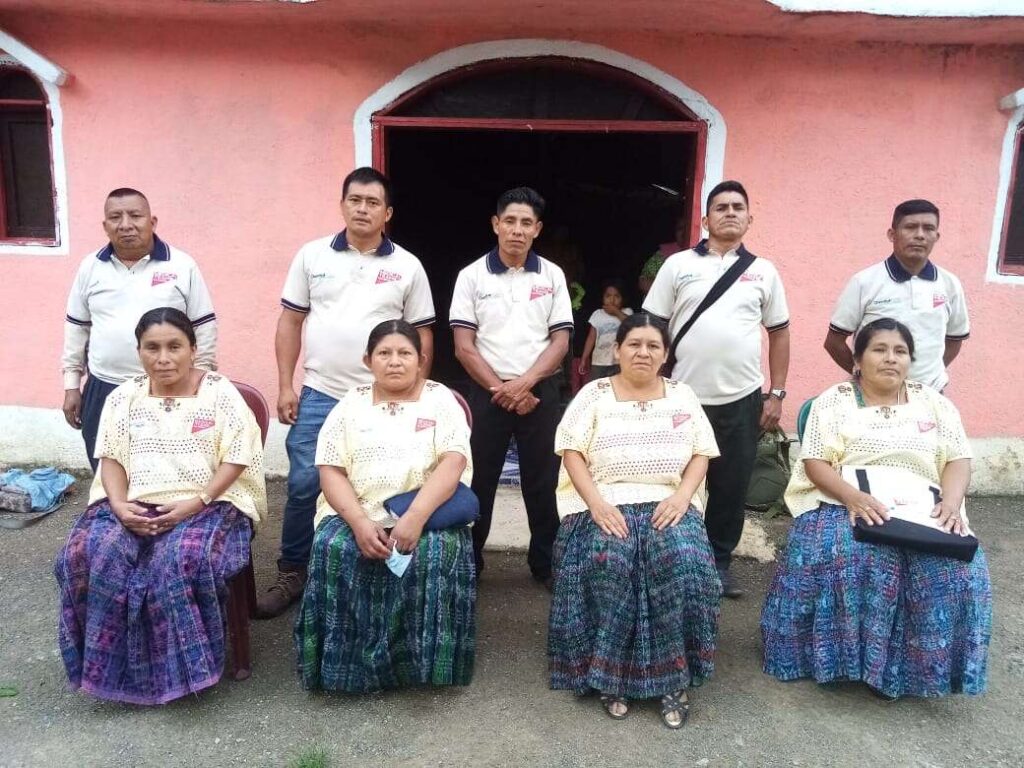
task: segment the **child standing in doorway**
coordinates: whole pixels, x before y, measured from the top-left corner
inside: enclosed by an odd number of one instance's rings
[[[594,311],[589,319],[589,331],[579,363],[579,373],[586,378],[589,370],[588,381],[617,374],[619,368],[614,359],[615,336],[622,321],[634,312],[629,308],[623,308],[623,294],[620,281],[613,280],[605,283],[602,288],[602,307]]]

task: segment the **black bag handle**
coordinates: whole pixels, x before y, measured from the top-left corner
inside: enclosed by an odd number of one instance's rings
[[[746,271],[754,261],[756,257],[748,252],[743,252],[737,260],[716,282],[695,310],[676,334],[670,349],[667,374],[670,376],[676,360],[676,350],[680,341],[700,316],[716,302],[738,279],[742,273]]]

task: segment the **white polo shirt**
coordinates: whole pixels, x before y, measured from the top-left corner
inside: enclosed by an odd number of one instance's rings
[[[111,244],[84,258],[78,270],[67,301],[62,368],[65,389],[77,389],[86,370],[96,378],[111,384],[119,384],[130,378],[144,373],[138,354],[134,330],[142,314],[154,308],[172,307],[183,311],[192,322],[197,341],[196,366],[208,370],[216,370],[217,323],[210,295],[197,265],[189,255],[169,245],[154,235],[153,251],[130,267],[119,261]]]
[[[909,377],[941,391],[949,382],[943,359],[946,340],[963,340],[969,337],[969,320],[965,295],[958,277],[928,261],[918,275],[912,277],[893,254],[885,260],[855,274],[841,293],[830,321],[830,329],[846,335],[854,334],[871,321],[886,317],[899,321],[910,329],[915,345],[915,359],[911,365]]]
[[[303,384],[340,400],[350,388],[372,382],[372,374],[362,361],[371,330],[382,321],[402,319],[417,327],[430,326],[434,321],[434,309],[428,279],[419,260],[385,236],[377,249],[364,254],[349,245],[345,231],[304,244],[295,256],[285,281],[281,303],[287,309],[307,314],[303,332],[305,348]]]
[[[736,401],[761,388],[764,382],[761,364],[761,326],[765,327],[769,333],[787,328],[789,321],[789,314],[782,282],[773,264],[764,258],[756,258],[739,278],[694,324],[680,342],[676,350],[676,364],[671,377],[690,385],[703,405],[721,405]],[[693,248],[670,256],[659,271],[643,304],[645,311],[668,320],[672,339],[718,280],[746,251],[742,246],[721,256],[709,251],[706,239]]]
[[[456,281],[449,316],[451,326],[468,328],[476,331],[476,344],[481,355],[501,380],[514,379],[527,371],[547,347],[552,333],[563,329],[570,332],[574,329],[571,305],[563,271],[555,264],[531,251],[521,269],[508,268],[499,258],[495,249],[461,270]]]

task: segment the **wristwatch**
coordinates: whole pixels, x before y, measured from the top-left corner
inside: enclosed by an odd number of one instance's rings
[[[785,389],[779,388],[771,388],[768,395],[776,398],[781,401],[785,399],[787,392]]]
[[[213,503],[213,498],[208,494],[204,492],[199,492],[198,496],[201,500],[204,506],[207,506]]]

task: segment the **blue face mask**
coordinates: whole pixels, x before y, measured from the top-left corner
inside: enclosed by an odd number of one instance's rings
[[[398,577],[402,577],[409,565],[413,557],[413,553],[404,554],[398,551],[396,545],[393,544],[391,552],[386,561],[387,567]]]

